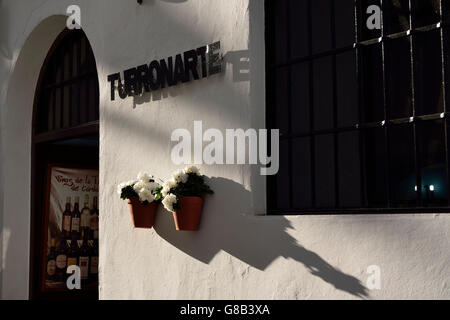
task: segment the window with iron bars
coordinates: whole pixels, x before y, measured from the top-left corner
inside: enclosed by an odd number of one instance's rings
[[[267,192],[268,211],[272,214],[286,214],[376,212],[430,212],[449,211],[449,155],[450,103],[449,98],[450,0],[266,0],[266,76],[267,98],[266,111],[267,127],[280,129],[280,169],[277,175],[268,177]],[[373,14],[366,11],[370,5],[377,5],[381,10],[380,28],[370,29],[366,22]]]

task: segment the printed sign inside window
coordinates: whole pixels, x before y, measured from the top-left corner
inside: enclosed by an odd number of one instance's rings
[[[98,170],[49,166],[46,205],[46,221],[48,228],[45,250],[44,289],[54,289],[67,290],[67,279],[73,275],[66,270],[71,266],[78,266],[81,289],[97,288],[98,284],[98,241],[99,221],[98,198]]]

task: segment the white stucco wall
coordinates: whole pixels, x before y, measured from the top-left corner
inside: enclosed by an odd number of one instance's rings
[[[82,25],[91,43],[97,63],[100,85],[100,299],[242,299],[373,298],[449,298],[450,256],[449,239],[450,215],[265,216],[265,184],[257,166],[201,166],[202,171],[211,178],[209,182],[216,194],[206,200],[200,231],[192,233],[175,232],[171,215],[160,207],[155,228],[151,230],[133,230],[126,204],[116,195],[116,185],[144,170],[164,179],[176,168],[170,161],[170,135],[175,128],[193,129],[193,120],[202,120],[204,128],[263,128],[265,101],[264,76],[264,21],[262,0],[145,0],[141,7],[133,1],[107,0],[83,1],[48,1],[2,0],[0,4],[0,153],[1,159],[0,196],[1,298],[28,298],[28,275],[30,215],[30,151],[32,98],[40,66],[51,43],[63,26],[61,18],[51,16],[63,14],[69,4],[78,3],[82,10]],[[179,86],[150,97],[111,101],[107,75],[217,41],[221,41],[226,67],[224,74]],[[371,265],[381,266],[381,290],[368,290],[366,268]],[[250,59],[249,73],[237,74],[241,59]]]

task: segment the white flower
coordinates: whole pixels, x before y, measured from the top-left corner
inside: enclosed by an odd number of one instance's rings
[[[179,170],[173,173],[173,179],[177,182],[186,183],[188,179],[188,175],[183,171],[185,170]]]
[[[127,187],[130,186],[134,185],[137,182],[133,180],[132,181],[124,182],[119,184],[117,190],[118,194],[120,195],[122,194],[122,190]]]
[[[186,183],[188,180],[188,175],[184,173],[179,177],[179,182]]]
[[[148,188],[152,190],[156,190],[159,186],[160,185],[156,182],[149,182],[148,187]]]
[[[145,181],[148,182],[151,178],[152,180],[152,176],[145,172],[140,172],[138,175],[137,179],[141,181]]]
[[[188,166],[190,167],[186,167],[183,171],[187,174],[192,173],[198,175],[200,175],[200,170],[195,166]]]
[[[147,189],[147,183],[146,183],[143,181],[139,180],[133,187],[133,189],[134,189],[136,193],[138,193],[143,189]]]
[[[172,194],[167,194],[162,201],[163,204],[167,211],[168,210],[169,212],[173,212],[175,211],[173,206],[176,202],[177,204],[177,199],[176,195]]]
[[[171,189],[176,188],[178,184],[176,180],[173,178],[170,179],[164,182],[163,188],[161,192],[163,197],[167,196],[167,194],[169,194],[171,190]]]
[[[122,183],[120,183],[117,188],[117,192],[119,195],[119,197],[122,193],[122,190],[124,186],[124,184]]]
[[[150,180],[154,178],[153,177],[147,173],[143,172],[141,172],[138,176],[138,180],[134,182],[133,183],[133,188],[137,195],[138,195],[141,202],[145,202],[146,201],[150,203],[154,201],[155,200],[155,196],[156,190],[159,186],[159,184],[155,182],[150,182]]]
[[[170,192],[170,189],[175,188],[177,185],[177,181],[175,181],[172,177],[172,179],[165,181],[164,186],[163,184],[163,189],[165,190],[169,190]]]
[[[155,196],[153,195],[151,191],[145,190],[139,193],[140,200],[143,202],[146,201],[150,203],[154,201],[155,200]]]

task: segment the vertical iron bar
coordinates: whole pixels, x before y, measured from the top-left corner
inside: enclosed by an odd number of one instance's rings
[[[312,135],[310,139],[310,148],[311,170],[311,177],[310,175],[311,183],[311,207],[314,208],[316,207],[316,194],[315,171],[316,167],[315,162],[315,135]],[[309,99],[310,127],[310,131],[314,133],[314,89],[313,85],[314,77],[313,69],[314,65],[313,60],[309,60],[308,64],[309,76],[309,93],[310,101]],[[312,57],[312,44],[313,46],[312,37],[312,0],[308,0],[308,55]]]
[[[447,187],[447,202],[450,206],[450,172],[449,165],[450,161],[449,148],[449,142],[448,121],[446,116],[448,111],[447,106],[448,105],[446,100],[447,98],[446,90],[447,86],[446,72],[445,47],[443,22],[444,18],[443,15],[444,13],[443,2],[444,1],[440,0],[440,29],[441,51],[441,64],[442,80],[441,78],[442,86],[443,102],[444,112],[444,116],[443,120],[445,141],[445,152],[446,162],[445,169],[446,167]]]
[[[386,191],[387,207],[391,207],[391,187],[390,170],[391,172],[390,163],[390,152],[389,133],[390,129],[388,124],[390,119],[389,115],[388,104],[388,97],[386,67],[386,44],[385,39],[384,14],[383,15],[384,4],[383,0],[380,0],[382,10],[381,15],[381,44],[382,66],[383,90],[383,109],[385,122],[384,135],[384,139],[386,150],[384,159],[385,163]]]
[[[266,128],[271,129],[275,128],[275,105],[274,98],[276,95],[276,83],[274,79],[276,75],[276,68],[271,65],[275,60],[275,40],[274,31],[275,27],[274,18],[274,14],[266,14],[265,20],[266,26],[266,36],[265,36],[267,45],[266,48],[266,67],[268,71],[266,74]],[[267,181],[266,204],[268,209],[280,209],[277,199],[278,199],[277,181],[275,176],[267,176],[266,181]],[[265,0],[265,9],[267,13],[270,13],[274,12],[274,0]],[[272,152],[269,140],[267,143],[267,149],[270,154]]]
[[[64,54],[65,56],[66,45],[64,44],[61,49],[61,59],[60,64],[61,68],[60,81],[58,85],[60,89],[60,124],[59,128],[61,129],[64,128],[64,87],[63,83],[64,79],[64,68]]]
[[[70,47],[69,60],[69,79],[72,79],[73,77],[73,57],[74,45],[74,41],[71,41],[70,44],[69,49]],[[69,127],[73,125],[72,122],[72,108],[73,110],[72,101],[72,89],[73,83],[72,81],[68,83],[69,93],[69,122]]]
[[[422,188],[421,173],[420,156],[420,152],[418,144],[418,133],[417,122],[413,121],[413,141],[414,145],[415,165],[416,174],[417,196],[416,202],[418,207],[422,206]],[[411,100],[413,116],[413,119],[415,119],[416,115],[415,86],[416,81],[415,80],[415,61],[414,42],[415,36],[413,32],[411,32],[410,39],[410,48],[411,70],[411,93],[412,97]],[[409,0],[409,16],[410,30],[414,30],[415,26],[414,22],[413,15],[415,15],[415,9],[411,0]]]
[[[83,79],[85,83],[85,99],[84,104],[84,122],[89,122],[89,89],[90,84],[89,81],[89,77],[83,77]],[[88,67],[89,63],[88,62],[88,42],[89,41],[85,40],[84,52],[85,62],[85,70],[86,74],[89,71],[87,67]]]
[[[53,97],[52,100],[52,124],[51,131],[55,130],[56,128],[56,89],[55,87],[50,89]],[[56,75],[56,69],[57,71],[56,64],[56,55],[55,53],[55,57],[52,58],[52,61],[53,75],[55,75],[54,80],[55,78],[55,82],[57,82]]]
[[[354,10],[355,18],[355,45],[354,43],[355,51],[356,77],[357,81],[358,103],[358,120],[361,125],[364,121],[364,111],[363,107],[364,103],[364,92],[362,72],[361,67],[362,62],[361,47],[358,45],[362,37],[362,33],[361,26],[364,27],[362,12],[361,0],[354,0],[355,6]],[[367,201],[366,200],[365,163],[364,141],[365,133],[363,129],[358,126],[359,145],[360,167],[360,187],[361,207],[365,206]],[[358,21],[358,17],[361,12],[361,21]]]
[[[81,123],[81,104],[82,106],[81,97],[81,87],[82,77],[80,77],[82,71],[81,66],[81,47],[82,37],[79,37],[78,41],[77,54],[77,64],[78,72],[77,70],[78,78],[77,82],[78,84],[78,95],[77,99],[78,115],[78,121],[77,125]]]
[[[292,77],[292,66],[289,64],[287,72],[287,90],[288,126],[288,132],[289,136],[288,141],[288,163],[289,195],[289,208],[293,210],[293,176],[292,178],[293,170],[293,155],[292,148],[293,140],[291,136],[292,134]],[[287,58],[289,62],[291,55],[291,33],[290,4],[290,0],[286,1],[286,13],[285,11],[287,22],[287,39],[286,44]]]
[[[336,47],[336,35],[335,26],[336,28],[335,15],[336,11],[335,5],[335,1],[331,1],[331,13],[330,22],[332,38],[332,48],[333,52],[332,59],[332,70],[333,92],[333,125],[335,131],[338,127],[338,120],[337,97],[337,56],[335,51]],[[338,141],[339,134],[335,132],[333,135],[334,141],[334,175],[335,207],[340,208],[339,178],[339,139]]]
[[[53,88],[49,90],[51,90],[52,100],[52,125],[49,131],[52,131],[56,129],[55,120],[56,122],[56,88]]]

